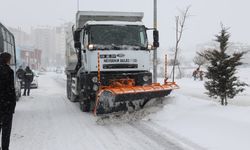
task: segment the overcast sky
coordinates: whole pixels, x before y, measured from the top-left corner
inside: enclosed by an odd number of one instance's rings
[[[214,40],[214,35],[218,33],[220,29],[220,22],[223,22],[224,26],[230,27],[230,31],[232,36],[231,41],[238,42],[249,43],[250,35],[250,21],[249,17],[250,11],[250,0],[158,0],[158,21],[161,41],[161,49],[164,50],[168,49],[174,45],[175,33],[174,34],[175,22],[175,16],[179,14],[178,9],[183,9],[190,4],[192,6],[190,12],[192,16],[187,20],[186,29],[184,33],[183,42],[181,46],[185,54],[195,54],[195,49],[197,44],[208,42]],[[74,17],[77,9],[77,0],[0,0],[0,21],[7,26],[20,27],[27,31],[31,26],[44,25],[49,25],[53,26],[61,24],[66,21],[74,21]],[[80,10],[93,10],[116,11],[140,11],[145,13],[144,22],[148,27],[152,27],[153,23],[152,24],[153,16],[152,14],[153,10],[153,0],[80,0]]]

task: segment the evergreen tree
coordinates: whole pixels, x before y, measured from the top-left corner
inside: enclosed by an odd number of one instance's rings
[[[228,104],[227,99],[229,98],[231,99],[235,97],[239,92],[243,92],[244,90],[244,86],[247,86],[247,84],[239,81],[237,75],[236,77],[237,66],[243,65],[242,64],[241,60],[245,52],[236,52],[230,55],[231,54],[225,53],[227,52],[229,37],[230,39],[230,35],[227,30],[227,29],[222,26],[222,29],[219,35],[216,35],[216,41],[219,42],[220,46],[219,50],[213,49],[215,50],[208,50],[199,54],[202,56],[208,61],[209,65],[207,69],[206,77],[209,81],[205,82],[205,87],[208,91],[207,94],[211,97],[216,98],[220,98],[221,102],[221,105],[226,105]]]

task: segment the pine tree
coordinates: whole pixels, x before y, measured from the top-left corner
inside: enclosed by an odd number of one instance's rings
[[[221,30],[220,34],[216,35],[216,41],[219,42],[220,46],[219,50],[213,49],[215,50],[208,50],[199,54],[202,56],[208,61],[209,65],[207,69],[206,78],[209,80],[205,82],[205,87],[208,91],[207,93],[209,97],[218,98],[220,98],[221,102],[221,105],[226,105],[228,104],[227,99],[229,98],[231,99],[235,97],[239,92],[243,92],[244,90],[244,86],[247,86],[247,84],[239,81],[237,75],[236,77],[237,66],[243,65],[242,64],[241,60],[245,52],[236,52],[230,55],[231,54],[226,53],[227,51],[230,35],[227,30],[229,30],[222,26],[222,30]]]

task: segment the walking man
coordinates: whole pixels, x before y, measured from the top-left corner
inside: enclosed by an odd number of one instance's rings
[[[200,70],[199,66],[196,70],[194,70],[192,75],[194,78],[195,81],[198,77],[199,75],[199,68]]]
[[[26,96],[26,92],[27,92],[27,96],[31,95],[30,94],[30,89],[32,81],[33,81],[34,75],[30,68],[29,67],[28,65],[25,70],[24,77],[24,83],[25,81],[24,87],[24,91],[23,96]]]
[[[16,98],[14,82],[14,71],[10,68],[10,64],[11,56],[9,53],[1,53],[0,56],[0,134],[2,134],[2,149],[0,150],[9,150],[10,137],[11,133],[12,124],[13,114],[15,110],[16,102]]]
[[[23,66],[20,66],[16,73],[17,77],[21,80],[23,80],[25,72],[22,67]]]
[[[22,67],[23,66],[19,66],[19,68],[16,73],[16,76],[18,77],[18,81],[20,84],[22,88],[24,82],[23,81],[25,72]]]

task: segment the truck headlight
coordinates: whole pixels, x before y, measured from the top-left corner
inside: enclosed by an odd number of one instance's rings
[[[93,83],[97,83],[98,82],[98,78],[95,76],[96,77],[92,77],[92,81]]]
[[[148,44],[148,48],[147,46],[148,50],[153,50],[153,46],[150,44]]]
[[[89,50],[93,50],[94,49],[94,45],[93,44],[89,44],[88,46]]]
[[[143,79],[146,83],[149,79],[149,76],[145,75],[144,77],[143,75]]]
[[[94,91],[98,91],[99,87],[95,84],[94,86],[93,84],[93,89]]]

